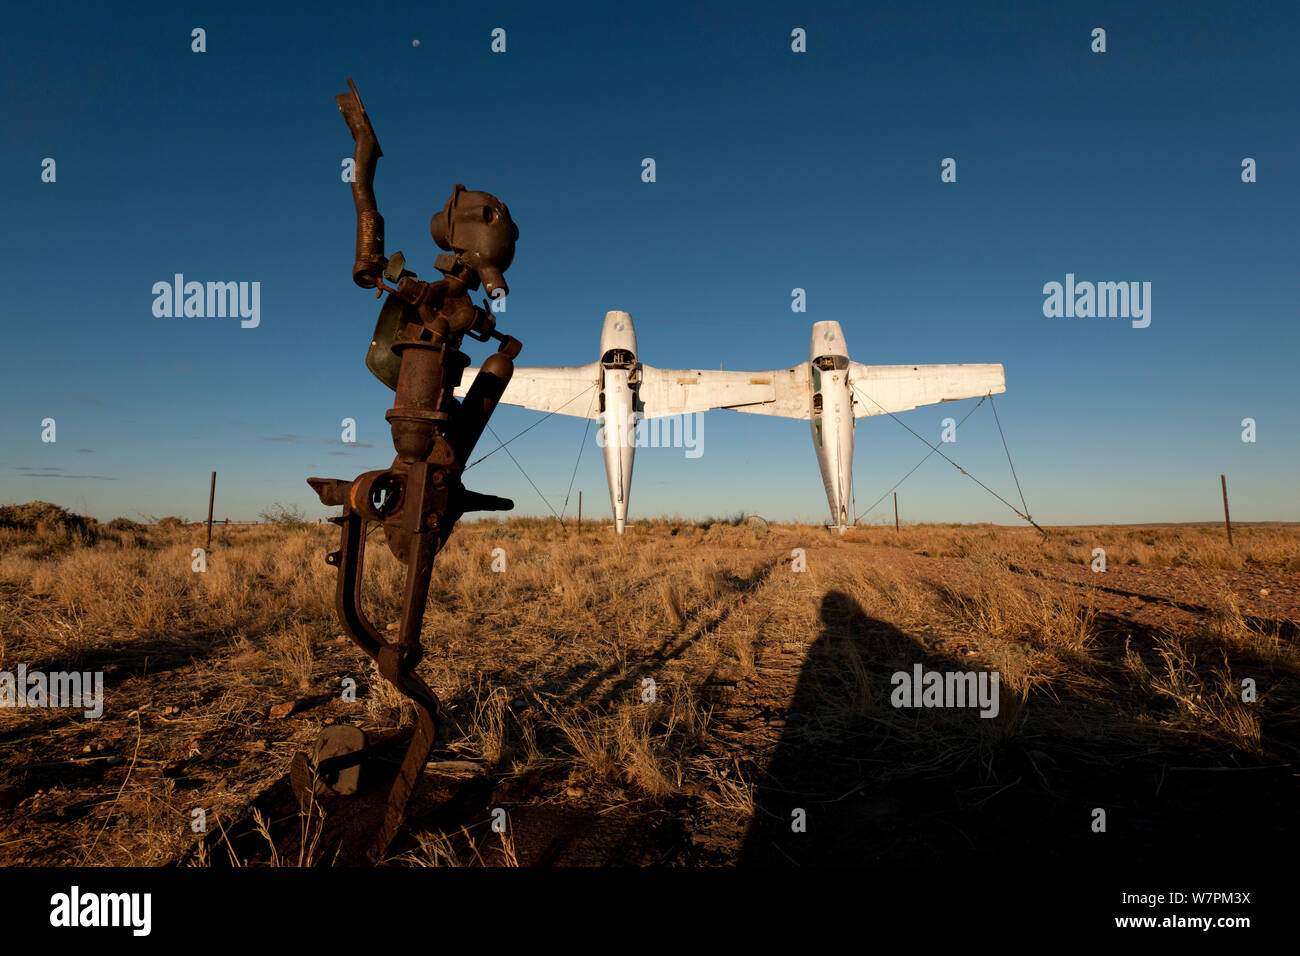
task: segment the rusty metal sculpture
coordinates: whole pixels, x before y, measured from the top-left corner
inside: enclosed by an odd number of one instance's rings
[[[397,393],[388,414],[396,456],[390,468],[363,473],[353,480],[308,478],[324,505],[342,506],[340,548],[325,559],[337,569],[336,609],[347,635],[377,663],[380,673],[414,703],[418,716],[411,741],[389,795],[384,820],[368,852],[372,861],[382,857],[405,821],[407,807],[435,742],[439,700],[415,670],[423,654],[420,640],[434,560],[464,512],[512,509],[512,501],[465,490],[460,479],[466,463],[511,377],[520,342],[498,332],[486,300],[480,308],[468,296],[480,286],[494,299],[509,292],[503,274],[512,262],[518,231],[505,205],[489,193],[467,190],[458,183],[443,209],[431,218],[433,241],[445,251],[434,263],[442,278],[429,284],[407,270],[401,252],[385,256],[383,221],[376,205],[372,182],[381,149],[352,79],[347,92],[335,98],[355,140],[353,194],[357,217],[356,252],[352,275],[357,285],[387,295],[367,357],[367,367]],[[304,805],[321,792],[355,793],[359,766],[370,748],[358,727],[328,727],[317,741],[312,757],[299,753],[290,768],[293,787]],[[396,642],[387,641],[363,612],[360,601],[367,524],[381,523],[389,549],[406,567],[405,590]],[[462,402],[452,396],[470,359],[459,349],[465,334],[479,341],[498,340],[499,350],[486,359]]]

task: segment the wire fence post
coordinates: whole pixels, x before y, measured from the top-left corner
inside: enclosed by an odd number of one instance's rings
[[[211,542],[213,518],[213,510],[215,491],[216,472],[214,470],[211,475],[209,505],[207,521],[207,534],[205,551],[211,551]]]
[[[1232,546],[1232,532],[1229,514],[1228,498],[1226,490],[1226,476],[1221,473],[1221,483],[1223,499],[1226,531],[1229,545]]]
[[[580,537],[582,529],[581,527],[582,519],[582,491],[580,490],[579,495],[577,521],[577,533]]]
[[[899,524],[898,507],[897,494],[895,491],[893,494],[894,501],[895,521],[895,528],[897,534],[899,531]]]

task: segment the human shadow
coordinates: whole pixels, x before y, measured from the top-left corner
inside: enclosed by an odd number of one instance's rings
[[[1015,689],[1001,682],[996,716],[982,717],[979,708],[893,706],[894,675],[914,670],[960,673],[985,669],[969,660],[934,653],[922,640],[869,615],[844,592],[829,591],[820,602],[821,630],[800,672],[780,739],[755,787],[753,816],[736,860],[740,866],[883,866],[895,871],[918,865],[971,874],[997,861],[1054,862],[1084,873],[1158,858],[1163,864],[1220,862],[1245,847],[1296,846],[1295,785],[1286,764],[1226,741],[1211,743],[1134,720],[1119,685],[1067,684],[1049,691]],[[1096,829],[1097,809],[1105,811],[1105,831]],[[1292,732],[1278,744],[1284,752],[1294,744]]]

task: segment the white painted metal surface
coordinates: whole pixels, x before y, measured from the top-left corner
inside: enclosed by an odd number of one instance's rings
[[[690,414],[716,408],[774,401],[775,392],[771,375],[729,371],[660,369],[640,363],[632,318],[626,311],[607,312],[600,336],[600,360],[581,367],[516,368],[501,400],[504,404],[598,420],[616,533],[622,534],[626,526],[636,445],[636,420]],[[463,398],[477,373],[476,367],[466,370],[454,395]]]
[[[730,407],[737,411],[808,419],[831,515],[831,525],[843,533],[852,522],[852,475],[856,418],[904,411],[931,404],[1005,392],[1004,370],[1000,364],[961,365],[870,366],[850,361],[846,342],[838,321],[819,321],[812,326],[809,361],[793,368],[759,374],[773,376],[775,397],[772,403]]]
[[[623,534],[628,513],[638,420],[724,408],[747,413],[807,419],[830,510],[831,524],[842,533],[852,522],[852,477],[856,418],[906,411],[931,404],[1005,392],[1004,370],[1000,364],[875,366],[851,362],[842,329],[837,321],[820,321],[813,324],[808,361],[790,368],[756,372],[660,369],[640,363],[632,317],[624,311],[609,311],[601,328],[600,360],[581,367],[517,368],[500,401],[540,411],[592,418],[600,422],[605,467],[616,531]],[[478,371],[470,367],[454,394],[463,397]]]

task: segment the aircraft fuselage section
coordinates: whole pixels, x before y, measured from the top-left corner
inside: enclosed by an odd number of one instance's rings
[[[635,421],[632,416],[635,406],[635,394],[629,379],[632,373],[622,368],[604,368],[602,372],[602,392],[601,396],[603,412],[600,419],[601,436],[607,479],[617,534],[622,534],[625,528],[630,494],[636,435]]]
[[[846,344],[838,323],[832,320],[814,323],[810,351],[811,402],[810,415],[811,434],[831,513],[831,524],[842,533],[854,521],[851,509],[855,419],[849,373],[849,362]]]
[[[635,333],[630,314],[620,311],[609,311],[606,316],[601,336],[601,378],[599,400],[600,436],[616,533],[624,534],[629,502],[635,449],[636,431],[633,413],[639,410],[636,389],[640,379]]]

